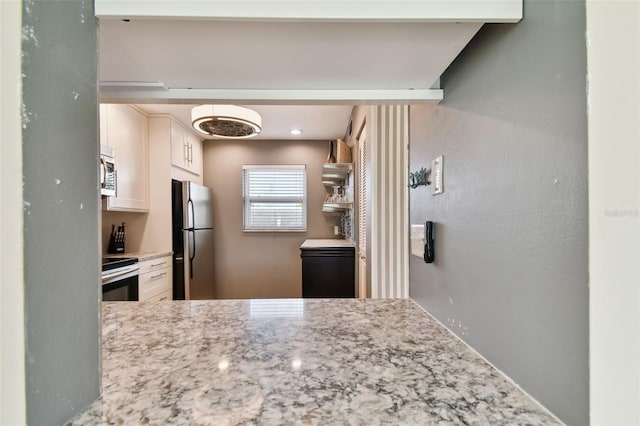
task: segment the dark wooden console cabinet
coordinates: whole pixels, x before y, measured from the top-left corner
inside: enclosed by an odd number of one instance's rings
[[[302,297],[307,298],[355,298],[355,249],[351,247],[323,247],[321,248],[301,248],[302,270]]]

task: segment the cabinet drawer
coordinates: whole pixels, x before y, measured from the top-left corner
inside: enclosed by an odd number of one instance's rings
[[[159,270],[146,273],[139,276],[139,301],[148,301],[158,295],[166,292],[171,293],[172,279],[171,268],[166,268]]]
[[[167,291],[162,293],[161,293],[146,300],[144,301],[147,302],[164,301],[168,300],[172,300],[171,293],[172,292]]]
[[[172,264],[172,256],[164,256],[164,257],[147,260],[139,263],[139,268],[140,268],[139,272],[141,275],[147,273],[170,267]]]

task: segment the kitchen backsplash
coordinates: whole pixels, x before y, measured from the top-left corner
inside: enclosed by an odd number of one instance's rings
[[[117,226],[124,222],[126,225],[126,241],[125,252],[137,252],[141,251],[141,246],[144,230],[145,229],[148,215],[145,213],[134,213],[110,211],[102,210],[102,238],[101,245],[103,254],[107,253],[112,224]]]

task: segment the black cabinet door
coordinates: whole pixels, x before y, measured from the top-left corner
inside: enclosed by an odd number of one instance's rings
[[[355,248],[337,248],[317,249],[301,249],[302,267],[302,295],[306,298],[355,298]]]

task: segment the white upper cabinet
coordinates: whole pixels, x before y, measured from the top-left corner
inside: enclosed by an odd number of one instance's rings
[[[189,132],[187,132],[187,138],[188,144],[191,148],[190,155],[190,171],[198,175],[202,175],[203,163],[203,153],[202,155],[203,148],[202,146],[203,142],[196,136]]]
[[[146,115],[131,106],[123,104],[101,104],[100,109],[100,130],[101,144],[113,148],[116,165],[117,193],[116,197],[107,197],[103,202],[103,208],[115,211],[149,212],[149,154],[148,131],[148,119]]]
[[[172,165],[199,176],[202,172],[202,141],[173,118],[171,121],[171,141]]]
[[[171,161],[173,166],[182,168],[186,168],[188,156],[188,147],[184,139],[185,129],[173,119],[171,119],[170,129],[171,127]]]

